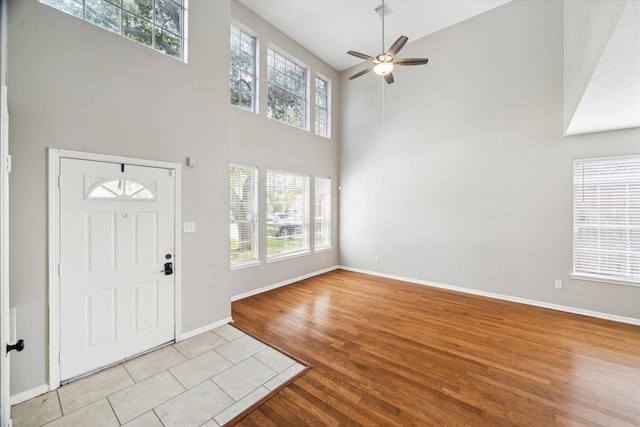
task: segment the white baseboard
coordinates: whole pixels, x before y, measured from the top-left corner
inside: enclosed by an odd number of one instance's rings
[[[49,384],[43,384],[29,390],[24,391],[11,396],[10,401],[11,405],[15,405],[26,401],[41,395],[50,391]]]
[[[255,295],[274,289],[294,283],[305,279],[329,272],[341,268],[337,265],[331,267],[300,276],[284,281],[274,284],[263,287],[244,293],[236,295],[231,297],[231,302],[235,301]]]
[[[476,295],[524,304],[576,314],[640,326],[640,319],[622,316],[588,310],[567,306],[550,303],[534,300],[472,289],[459,287],[437,283],[399,276],[392,275],[344,266],[339,266],[340,269],[387,278],[398,280],[421,285],[445,289]]]
[[[232,317],[226,318],[201,327],[187,332],[183,332],[180,337],[180,340],[175,341],[180,341],[188,339],[200,334],[206,332],[224,325],[228,323],[232,322]]]

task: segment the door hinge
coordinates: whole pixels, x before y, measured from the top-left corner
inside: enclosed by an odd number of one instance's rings
[[[61,175],[58,175],[58,181],[57,179],[58,183],[57,181],[58,188],[61,188],[62,184],[62,179]]]
[[[176,176],[176,171],[175,169],[171,169],[170,171],[169,169],[169,176],[174,177]]]
[[[11,155],[7,155],[6,160],[6,171],[9,173],[11,173],[12,169],[12,159]]]
[[[60,278],[61,274],[61,264],[58,264],[58,275]]]

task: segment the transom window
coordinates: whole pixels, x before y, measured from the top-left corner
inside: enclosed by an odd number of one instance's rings
[[[588,279],[640,285],[640,155],[618,157],[574,160],[574,213],[573,276],[580,279]]]
[[[329,81],[317,76],[316,75],[315,86],[316,90],[315,107],[315,133],[320,136],[328,138],[330,137],[329,126],[330,122],[329,109]]]
[[[232,269],[243,267],[257,263],[259,255],[257,185],[258,171],[256,167],[237,164],[230,164],[230,261]]]
[[[186,18],[186,0],[39,0],[43,3],[88,22],[142,44],[173,57],[186,61],[186,51],[184,30]]]
[[[150,200],[157,200],[157,196],[154,190],[144,183],[128,179],[104,179],[94,184],[90,187],[87,195],[87,199],[119,199]]]
[[[245,32],[235,25],[231,25],[230,50],[230,100],[231,104],[250,111],[255,111],[255,93],[256,71],[256,38]]]
[[[302,129],[306,129],[307,107],[307,69],[302,66],[269,48],[267,52],[267,116],[271,118]]]
[[[329,249],[331,246],[331,179],[327,178],[315,177],[315,250]]]
[[[266,212],[267,238],[267,260],[305,253],[309,253],[309,226],[308,222],[309,196],[309,176],[281,171],[267,170],[266,194],[267,206]]]

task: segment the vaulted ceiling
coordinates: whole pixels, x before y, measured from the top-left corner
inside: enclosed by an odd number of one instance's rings
[[[385,16],[385,40],[382,46],[382,19],[375,9],[381,5],[382,0],[238,0],[258,15],[338,71],[345,70],[363,61],[346,53],[349,49],[374,56],[383,52],[401,35],[407,36],[411,42],[510,2],[512,0],[386,0],[385,4],[391,12]],[[571,114],[570,123],[566,130],[568,135],[634,127],[640,126],[640,2],[617,0],[609,3],[612,8],[624,9],[619,21],[600,55],[596,67],[583,71],[592,76],[589,82],[578,94],[579,102]],[[593,5],[585,0],[584,5],[587,9]],[[587,44],[591,37],[584,37]]]
[[[633,0],[625,2],[619,2],[621,11],[612,30],[602,35],[604,49],[596,55],[597,60],[587,71],[590,77],[588,83],[584,89],[566,131],[566,135],[572,135],[602,131],[640,127],[640,2]]]
[[[391,12],[385,16],[385,45],[382,49],[382,20],[375,10],[383,0],[240,0],[240,2],[295,41],[339,71],[358,64],[363,60],[345,54],[349,49],[373,55],[384,52],[401,35],[407,36],[410,42],[428,35],[509,2],[511,0],[389,0],[384,2]]]

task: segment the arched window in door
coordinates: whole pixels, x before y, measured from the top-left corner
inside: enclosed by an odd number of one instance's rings
[[[92,185],[87,194],[87,199],[109,199],[132,200],[157,200],[157,196],[154,190],[147,185],[141,182],[129,179],[103,179]]]

